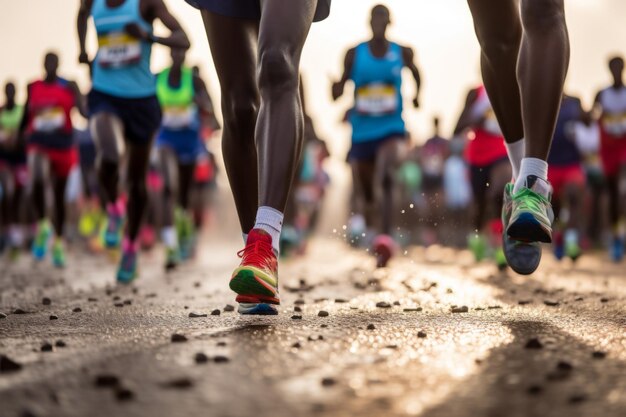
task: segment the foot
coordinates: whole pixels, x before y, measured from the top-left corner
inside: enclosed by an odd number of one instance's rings
[[[498,270],[503,271],[507,268],[508,264],[504,251],[502,247],[495,249],[494,257]]]
[[[174,270],[181,262],[181,257],[179,248],[166,248],[166,255],[165,270],[168,271]]]
[[[488,240],[483,234],[473,233],[468,236],[468,247],[474,256],[476,262],[480,262],[487,256],[488,248]]]
[[[117,281],[123,284],[127,284],[133,281],[137,277],[138,263],[138,244],[133,244],[126,238],[122,246],[122,255],[117,274]]]
[[[516,273],[524,275],[532,274],[538,267],[541,259],[542,251],[540,243],[536,242],[522,242],[511,238],[506,231],[510,221],[513,208],[513,199],[512,195],[513,189],[513,183],[506,184],[504,192],[504,198],[502,212],[502,219],[504,226],[504,231],[502,235],[503,243],[503,250],[507,263]]]
[[[119,210],[108,210],[107,222],[104,234],[104,244],[106,248],[111,249],[115,249],[119,247],[122,239],[122,233],[124,220],[123,215]]]
[[[552,223],[554,219],[554,214],[550,203],[551,193],[551,187],[548,182],[540,179],[533,175],[529,175],[526,180],[526,185],[518,192],[512,195],[512,209],[510,219],[506,231],[509,237],[517,241],[552,243]]]
[[[193,219],[183,209],[178,209],[175,214],[176,220],[176,227],[179,243],[180,241],[180,255],[182,261],[193,257],[195,246],[195,229]]]
[[[59,268],[64,268],[66,265],[66,261],[65,248],[63,243],[60,239],[54,242],[52,249],[52,260],[54,267]]]
[[[276,254],[273,249],[271,236],[263,230],[253,229],[248,235],[246,247],[237,254],[242,260],[240,265],[233,273],[229,285],[232,290],[238,294],[236,300],[239,304],[239,313],[244,314],[278,314],[274,305],[280,305],[278,290],[278,266]]]
[[[32,252],[33,256],[36,261],[40,261],[44,259],[47,253],[48,247],[48,243],[52,232],[50,224],[47,220],[41,220],[37,225],[35,236],[32,247]]]
[[[388,235],[382,234],[375,238],[372,244],[372,253],[376,256],[377,264],[377,268],[382,268],[386,267],[389,261],[393,256],[395,252],[395,243],[392,237]]]
[[[146,250],[150,250],[156,243],[157,239],[157,235],[153,226],[146,223],[141,229],[140,234],[141,249]]]

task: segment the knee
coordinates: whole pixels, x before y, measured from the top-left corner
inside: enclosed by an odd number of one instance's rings
[[[521,8],[522,20],[525,32],[531,35],[535,33],[542,33],[554,30],[563,27],[565,23],[564,8],[563,0],[523,0]]]
[[[258,109],[256,92],[252,88],[244,89],[234,87],[234,88],[227,92],[223,91],[224,96],[222,103],[224,122],[226,128],[235,129],[240,129],[244,126],[248,125],[253,129],[256,122],[256,116]]]
[[[269,94],[281,94],[287,92],[297,92],[299,80],[298,67],[296,60],[289,52],[287,48],[274,47],[270,47],[263,50],[260,54],[260,58],[258,76],[258,84],[262,95]]]

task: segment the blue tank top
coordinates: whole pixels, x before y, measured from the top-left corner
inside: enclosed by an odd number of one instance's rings
[[[354,61],[350,78],[353,80],[355,88],[355,104],[349,115],[349,120],[352,126],[352,143],[360,143],[382,139],[391,135],[405,135],[405,126],[402,116],[401,73],[404,65],[401,46],[390,42],[388,50],[384,57],[380,58],[373,56],[368,43],[364,42],[357,46]]]
[[[580,115],[580,108],[577,100],[567,96],[562,102],[559,114],[557,119],[555,131],[548,161],[549,165],[563,166],[567,166],[581,163],[581,156],[573,135],[573,123],[579,119]]]
[[[118,7],[112,8],[108,7],[105,0],[94,0],[92,12],[98,38],[99,49],[93,64],[93,89],[119,98],[143,98],[155,95],[155,78],[150,70],[151,44],[125,34],[124,27],[130,23],[136,23],[148,32],[152,34],[152,25],[146,22],[141,15],[140,8],[140,0],[127,0]]]

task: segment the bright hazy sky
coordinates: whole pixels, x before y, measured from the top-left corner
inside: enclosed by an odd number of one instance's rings
[[[385,3],[392,11],[392,25],[388,33],[393,41],[415,48],[417,63],[424,77],[420,110],[409,109],[413,88],[409,73],[405,78],[406,105],[405,118],[415,140],[420,141],[430,134],[430,119],[435,114],[441,115],[446,133],[454,122],[467,90],[478,82],[478,49],[466,0],[333,0],[330,19],[314,24],[302,58],[302,70],[306,82],[308,107],[316,122],[319,133],[332,142],[332,148],[344,150],[349,130],[338,121],[349,104],[350,93],[337,103],[332,102],[330,96],[330,78],[339,76],[345,50],[369,36],[369,11],[374,4]],[[0,63],[0,83],[9,78],[17,81],[21,92],[28,80],[41,76],[43,53],[52,48],[61,54],[61,74],[67,78],[75,78],[86,92],[89,86],[86,69],[77,65],[78,48],[75,30],[75,19],[79,0],[0,0],[0,33],[2,56]],[[572,47],[572,57],[567,86],[570,93],[578,94],[589,104],[598,89],[610,82],[606,66],[607,57],[616,53],[626,54],[626,0],[565,0]],[[189,64],[200,64],[214,100],[219,103],[219,89],[199,13],[181,0],[166,0],[171,10],[181,21],[192,41]],[[167,63],[168,54],[166,48],[156,46],[152,66],[156,71]],[[92,29],[89,50],[94,51],[95,41]]]

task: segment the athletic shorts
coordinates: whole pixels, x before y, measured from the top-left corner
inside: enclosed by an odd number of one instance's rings
[[[99,113],[111,113],[118,117],[123,123],[125,137],[129,142],[141,145],[149,143],[154,137],[160,127],[161,121],[161,108],[158,100],[156,96],[152,96],[144,98],[122,98],[103,93],[92,89],[88,96],[88,104],[91,118]]]
[[[580,164],[571,164],[573,165],[560,166],[550,165],[548,171],[548,179],[553,188],[553,194],[555,197],[559,197],[567,185],[576,185],[582,187],[586,186],[586,181],[585,172]]]
[[[353,143],[347,158],[348,162],[375,162],[379,149],[385,144],[390,141],[400,141],[404,142],[408,140],[406,133],[402,132],[403,133],[396,133],[388,135],[380,139],[359,143]]]
[[[626,165],[626,135],[620,138],[616,138],[603,131],[601,131],[600,155],[602,160],[603,170],[606,177],[612,177],[616,175],[620,172],[621,167]]]
[[[260,20],[261,15],[260,0],[185,0],[191,5],[199,9],[207,10],[220,15],[236,18]],[[329,16],[331,0],[318,0],[317,8],[314,17],[315,22],[323,20]]]
[[[24,165],[27,163],[26,154],[23,145],[19,148],[13,149],[0,149],[0,165],[10,167]]]
[[[171,149],[176,155],[179,162],[183,164],[188,164],[195,163],[197,158],[201,153],[204,147],[199,137],[199,133],[197,130],[189,129],[179,130],[181,131],[162,130],[157,139],[157,147],[161,148],[163,147]]]
[[[55,176],[62,178],[68,178],[73,168],[78,164],[79,160],[78,152],[76,148],[72,147],[65,149],[46,148],[37,144],[29,144],[27,150],[28,154],[35,153],[41,153],[46,156],[50,163],[50,167]]]
[[[488,165],[484,166],[469,165],[470,182],[472,187],[473,195],[477,198],[483,198],[487,191],[489,182],[491,181],[491,172],[494,167],[502,163],[510,164],[508,157],[504,157],[499,159]]]

